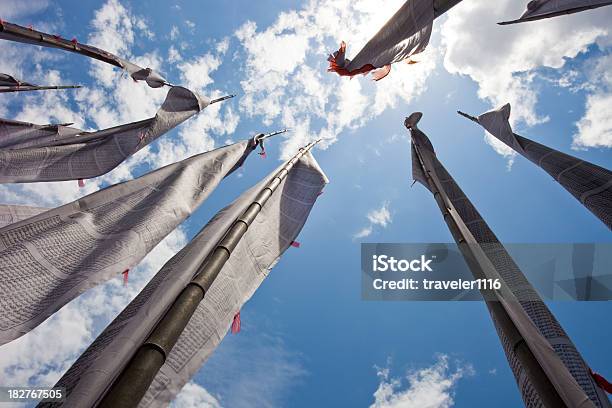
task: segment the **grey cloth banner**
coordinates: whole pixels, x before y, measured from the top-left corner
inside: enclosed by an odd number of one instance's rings
[[[110,64],[128,71],[131,77],[135,80],[144,80],[151,88],[157,88],[167,84],[166,80],[157,73],[149,68],[143,68],[106,51],[100,49],[89,45],[79,43],[76,39],[71,40],[67,40],[60,37],[0,20],[0,39],[59,49],[83,55]]]
[[[0,73],[0,87],[5,87],[22,86],[20,85],[27,86],[35,86],[35,85],[25,82],[23,82],[10,75],[2,73]]]
[[[0,183],[55,181],[85,179],[103,175],[122,163],[125,159],[184,121],[203,110],[210,102],[209,98],[202,97],[183,87],[171,87],[164,102],[153,118],[90,133],[80,133],[72,137],[64,137],[74,129],[59,128],[59,131],[64,134],[56,140],[52,138],[36,143],[31,147],[13,146],[8,149],[0,149]],[[19,135],[27,125],[19,126],[14,124],[7,126],[5,121],[0,126],[0,136],[5,136],[18,143]],[[37,126],[32,125],[32,130]]]
[[[74,140],[69,138],[78,134],[88,133],[76,128],[69,127],[70,124],[50,124],[38,125],[30,123],[4,119],[0,118],[0,151],[8,149],[22,149],[34,147],[39,147],[52,146],[63,141],[69,143]]]
[[[567,405],[573,407],[611,407],[608,399],[598,388],[589,374],[588,367],[563,329],[481,216],[471,202],[437,158],[428,137],[413,124],[411,128],[413,148],[423,161],[422,173],[431,175],[431,181],[427,180],[426,188],[438,195],[445,212],[443,217],[452,219],[458,230],[450,229],[456,240],[463,239],[470,254],[470,260],[466,259],[473,271],[477,278],[498,279],[503,282],[501,291],[493,291],[498,301],[502,306],[504,312],[514,325],[524,340],[560,396]],[[515,352],[515,347],[496,318],[495,305],[487,302],[488,307],[510,365],[513,371],[524,401],[528,408],[542,407],[542,402]],[[516,297],[533,300],[518,301]]]
[[[544,170],[608,227],[612,230],[612,172],[602,167],[555,150],[513,133],[509,120],[511,108],[509,103],[500,108],[484,113],[477,118],[477,122],[483,126],[489,133]]]
[[[4,205],[0,204],[0,228],[4,227],[11,224],[24,220],[49,210],[49,208],[38,207],[17,205]]]
[[[197,155],[154,171],[136,179],[109,187],[70,203],[0,229],[0,344],[4,344],[30,331],[63,306],[86,290],[136,266],[159,242],[189,216],[209,195],[223,178],[240,166],[255,146],[253,140],[248,140]]]
[[[415,54],[422,52],[428,44],[432,31],[434,16],[434,7],[433,0],[407,0],[402,6],[391,18],[368,42],[351,61],[345,58],[344,47],[329,58],[334,61],[332,65],[336,64],[340,68],[350,72],[362,69],[368,65],[379,68],[404,60]]]
[[[167,406],[211,354],[226,334],[234,316],[266,277],[278,259],[300,232],[320,192],[328,180],[311,154],[307,153],[296,164],[272,196],[244,235],[207,293],[141,402],[139,407],[156,407]],[[174,256],[155,276],[143,290],[101,334],[64,375],[56,385],[67,389],[66,407],[95,406],[131,357],[172,303],[195,274],[198,267],[242,212],[253,202],[260,191],[284,164],[212,218],[187,246]],[[46,408],[54,404],[40,404]]]
[[[499,23],[503,25],[512,24],[549,18],[569,14],[571,14],[612,4],[612,1],[607,0],[533,0],[528,3],[526,9],[520,19]]]

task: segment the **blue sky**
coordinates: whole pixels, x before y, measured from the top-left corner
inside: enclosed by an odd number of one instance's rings
[[[169,81],[209,95],[238,94],[236,99],[215,106],[174,130],[106,176],[88,182],[84,192],[72,182],[0,187],[3,202],[56,206],[112,183],[137,176],[157,167],[253,134],[287,126],[296,129],[288,138],[268,142],[268,160],[252,155],[243,171],[230,177],[190,219],[156,248],[131,275],[128,289],[121,287],[121,277],[86,293],[28,335],[0,348],[0,369],[13,384],[51,385],[112,318],[146,282],[218,210],[277,166],[278,160],[318,136],[326,139],[315,155],[331,180],[300,236],[301,249],[291,247],[242,312],[242,333],[227,337],[182,395],[177,406],[192,406],[195,400],[213,406],[385,406],[382,395],[395,395],[404,407],[419,406],[419,386],[439,401],[432,406],[485,406],[516,407],[522,401],[483,303],[361,302],[360,297],[360,242],[448,242],[452,239],[429,192],[420,185],[411,186],[409,143],[402,119],[415,110],[425,113],[419,127],[429,135],[440,159],[504,243],[612,242],[610,231],[542,171],[521,157],[513,157],[486,142],[483,129],[455,114],[457,108],[474,115],[511,101],[516,133],[611,169],[612,119],[607,109],[612,101],[612,74],[608,71],[612,38],[609,29],[612,7],[518,27],[499,27],[493,23],[520,15],[523,6],[516,1],[467,0],[436,23],[431,45],[415,65],[396,64],[390,76],[375,84],[367,78],[346,79],[326,73],[326,55],[346,39],[350,56],[402,3],[340,0],[229,2],[194,1],[63,1],[33,0],[28,12],[17,1],[5,0],[0,10],[3,19],[96,44],[159,69]],[[77,56],[25,46],[0,44],[5,57],[0,63],[0,70],[34,83],[58,82],[84,84],[85,89],[74,92],[2,96],[0,115],[34,122],[71,121],[85,128],[101,128],[152,116],[166,93],[121,77],[118,71]],[[607,353],[612,330],[605,325],[612,308],[608,303],[562,302],[549,305],[592,368],[612,377],[612,357]],[[49,341],[49,334],[64,331],[61,339]]]

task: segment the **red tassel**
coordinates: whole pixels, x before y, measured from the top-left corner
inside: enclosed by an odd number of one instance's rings
[[[329,57],[328,60],[330,62],[330,66],[328,68],[328,72],[335,72],[341,76],[349,76],[351,77],[360,74],[365,74],[369,72],[376,69],[372,64],[366,64],[360,68],[349,71],[345,68],[340,66],[338,62],[339,59],[344,60],[344,56],[346,49],[346,43],[342,41],[339,49],[334,55]]]
[[[301,248],[300,247],[301,244],[297,241],[292,241],[290,245],[293,247],[297,248]]]
[[[233,319],[233,321],[231,327],[231,332],[232,334],[236,334],[240,332],[241,326],[240,311],[237,312]]]
[[[263,139],[262,141],[261,139],[258,143],[261,149],[261,150],[258,154],[260,155],[262,159],[265,159],[267,157],[266,152],[264,145]]]
[[[317,195],[317,196],[321,196],[324,192],[325,191],[320,191]]]
[[[81,188],[85,187],[85,183],[83,179],[78,179],[78,186]]]
[[[126,286],[127,286],[128,282],[128,279],[129,269],[126,269],[123,273],[122,271],[123,279],[123,285]]]
[[[78,45],[78,41],[76,37],[73,37],[71,40],[72,43],[76,45],[77,43]]]
[[[607,393],[612,394],[612,384],[604,378],[604,377],[597,373],[594,373],[590,368],[589,370],[591,375],[599,387],[606,391]]]

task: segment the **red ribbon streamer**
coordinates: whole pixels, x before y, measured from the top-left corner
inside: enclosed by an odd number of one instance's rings
[[[293,247],[298,248],[300,248],[301,243],[300,245],[300,243],[296,241],[292,241],[290,245]]]
[[[339,65],[338,60],[340,59],[344,60],[344,56],[346,49],[346,44],[343,40],[338,51],[328,58],[329,63],[328,72],[335,72],[339,75],[352,77],[359,74],[366,74],[371,71],[378,69],[371,64],[367,64],[359,68],[350,71]],[[373,78],[375,81],[379,81],[388,75],[391,69],[390,64],[385,66],[373,73]]]
[[[129,269],[126,269],[123,273],[122,271],[123,278],[123,282],[124,286],[127,286],[128,282],[128,279]]]
[[[599,387],[606,391],[607,393],[612,394],[612,384],[608,381],[601,375],[592,371],[593,370],[589,369],[591,375]]]
[[[231,332],[232,334],[236,334],[240,332],[241,326],[240,311],[234,316],[233,321],[231,327]]]

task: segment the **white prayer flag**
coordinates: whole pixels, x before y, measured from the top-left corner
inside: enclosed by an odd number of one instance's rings
[[[346,44],[342,42],[339,50],[329,57],[330,66],[328,70],[337,73],[342,76],[353,76],[359,74],[363,74],[382,67],[379,71],[374,72],[373,79],[378,80],[382,79],[390,72],[391,64],[405,60],[425,50],[431,36],[434,17],[434,5],[433,0],[407,0],[404,4],[352,60],[346,59]]]
[[[166,406],[209,357],[228,331],[234,316],[267,276],[281,255],[293,242],[304,225],[314,203],[328,180],[311,154],[307,152],[295,165],[266,203],[236,247],[203,299],[142,400],[139,407],[157,407]],[[108,388],[176,298],[191,280],[204,259],[215,247],[235,221],[256,198],[260,191],[271,181],[284,164],[266,178],[218,213],[188,245],[167,262],[144,289],[102,333],[56,384],[60,387],[66,387],[68,398],[65,407],[93,406],[99,402]],[[47,408],[53,404],[42,404]]]
[[[51,137],[40,140],[36,139],[37,133],[31,133],[35,130],[44,131],[39,127],[29,124],[18,125],[14,121],[9,128],[6,120],[0,123],[0,136],[7,133],[12,145],[0,150],[0,183],[9,183],[74,180],[92,178],[105,174],[116,167],[126,159],[159,137],[202,110],[210,104],[210,100],[182,87],[171,87],[164,102],[154,117],[148,119],[95,132],[84,132],[73,134],[76,130],[72,128],[58,127],[54,136],[52,129]],[[25,132],[29,145],[25,144],[27,139],[19,140],[20,132]]]
[[[532,0],[527,5],[527,7],[522,16],[516,20],[499,23],[501,25],[505,25],[544,19],[580,12],[587,10],[593,9],[612,4],[611,0]]]
[[[255,148],[254,140],[248,140],[200,154],[149,173],[139,178],[112,186],[65,205],[42,213],[0,229],[0,345],[27,333],[68,302],[90,288],[134,267],[167,235],[189,216],[209,195],[222,179],[238,167]]]

